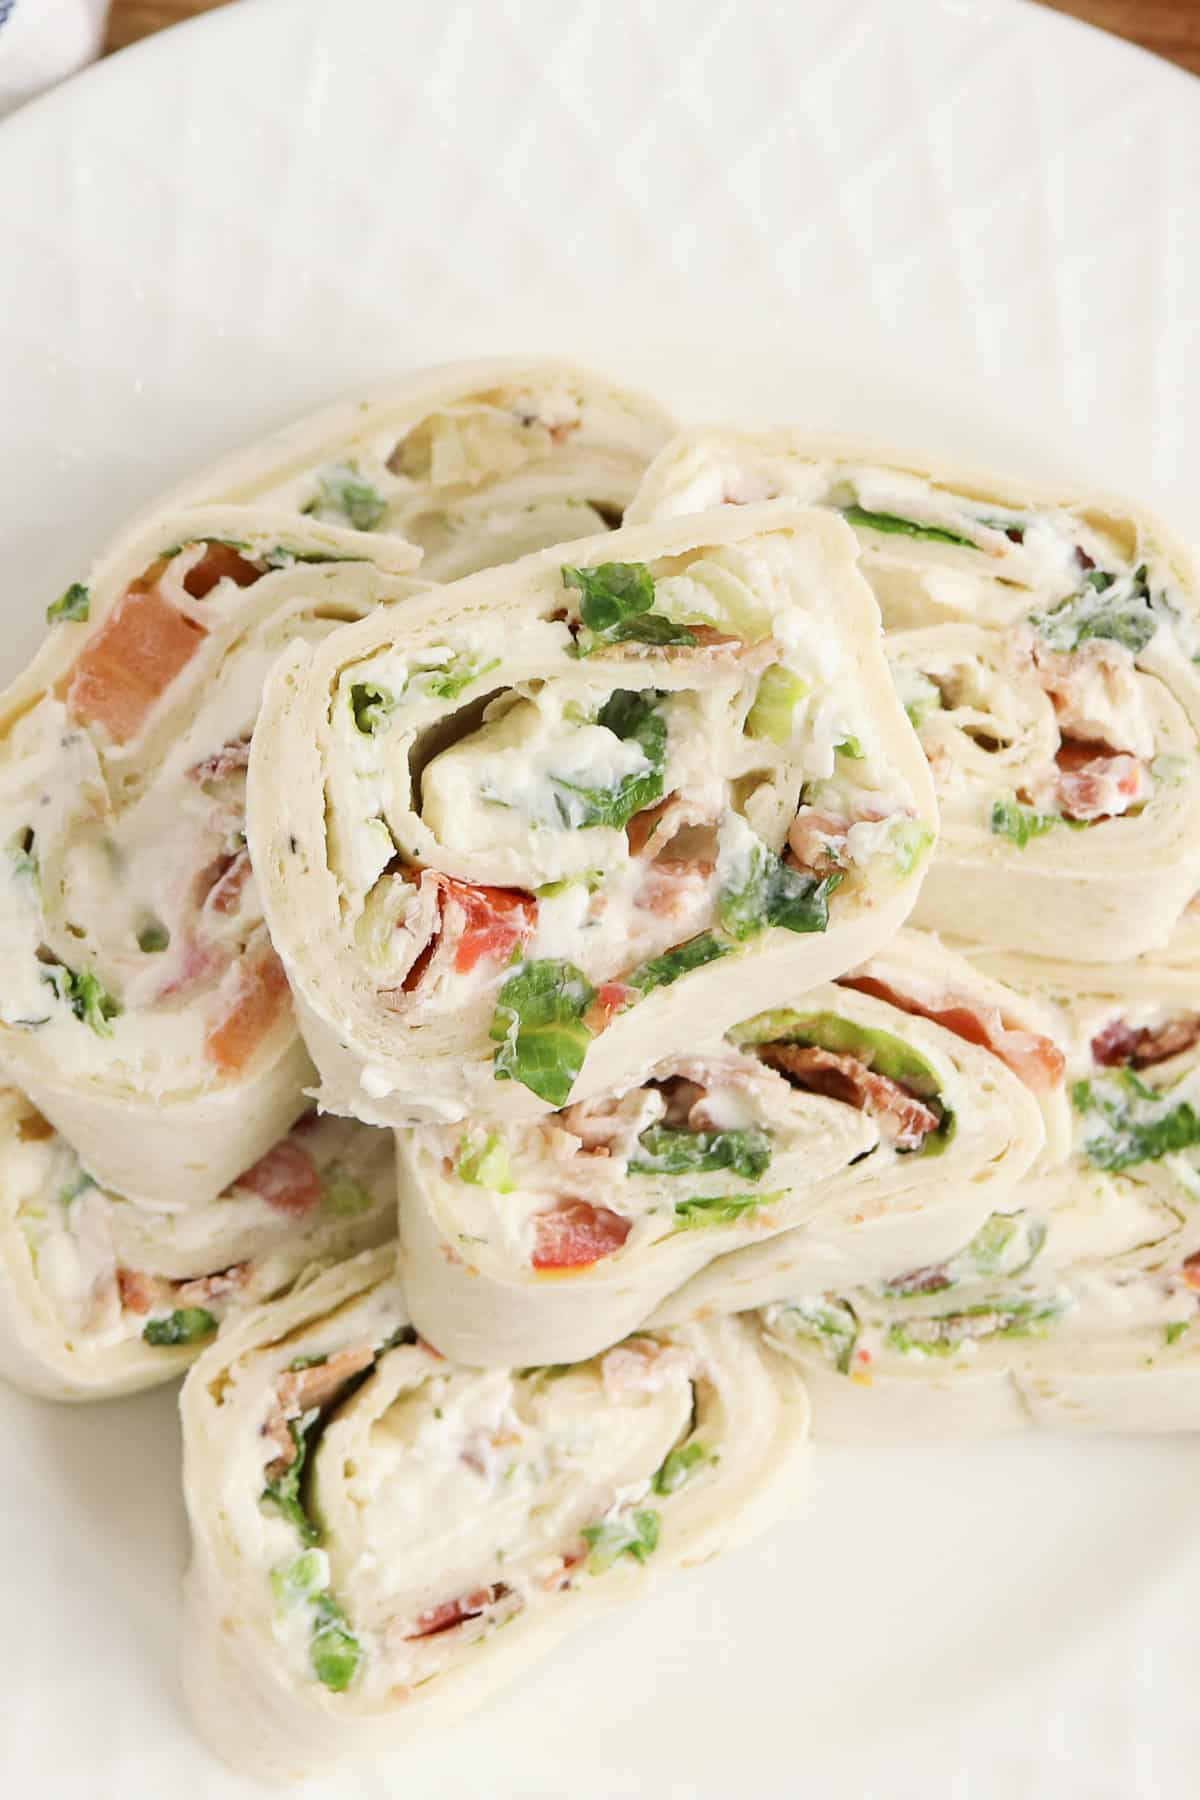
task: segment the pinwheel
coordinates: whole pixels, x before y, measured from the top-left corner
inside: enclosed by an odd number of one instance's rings
[[[101,1191],[84,1173],[72,1149],[28,1102],[13,1089],[0,1089],[0,1374],[30,1392],[61,1400],[108,1398],[151,1386],[176,1376],[193,1361],[229,1314],[285,1291],[309,1265],[350,1256],[393,1236],[395,1224],[395,1158],[390,1136],[349,1121],[309,1114],[212,1203],[181,1213],[151,1212]]]
[[[401,1234],[414,1321],[427,1336],[461,1360],[482,1363],[539,1361],[593,1354],[654,1314],[657,1323],[742,1309],[788,1292],[796,1279],[826,1279],[952,1248],[1003,1203],[1051,1137],[1060,1144],[1068,1132],[1059,1050],[1027,1025],[1035,1010],[925,937],[906,933],[843,983],[815,988],[656,1065],[644,1081],[620,1094],[572,1104],[548,1119],[504,1126],[427,1126],[398,1137]]]
[[[897,685],[930,755],[945,827],[937,860],[914,915],[917,922],[1012,948],[1048,955],[1066,941],[1077,959],[1103,962],[1161,948],[1200,884],[1200,670],[1200,579],[1187,552],[1146,509],[1100,495],[1034,488],[856,444],[812,440],[795,433],[684,433],[653,464],[630,516],[642,520],[669,518],[720,501],[743,503],[783,494],[837,511],[859,535],[863,567],[882,608]]]
[[[753,1320],[730,1320],[630,1339],[600,1359],[567,1367],[475,1372],[448,1362],[412,1330],[389,1250],[367,1253],[228,1326],[193,1369],[183,1392],[184,1476],[193,1547],[183,1632],[185,1688],[201,1734],[226,1760],[266,1781],[295,1778],[343,1751],[397,1747],[451,1722],[589,1618],[637,1597],[661,1572],[705,1560],[774,1519],[805,1472],[807,1400],[789,1359],[767,1349]]]
[[[246,764],[264,676],[285,644],[315,640],[383,600],[405,599],[418,585],[403,574],[416,552],[317,524],[227,507],[162,516],[120,543],[85,584],[75,583],[49,611],[57,627],[0,704],[0,935],[6,977],[0,999],[0,1067],[75,1148],[84,1169],[104,1187],[162,1210],[208,1203],[273,1144],[307,1105],[303,1090],[312,1072],[293,1021],[286,979],[267,937],[243,829]]]
[[[586,541],[470,578],[280,657],[250,755],[248,833],[272,939],[289,975],[326,1108],[378,1123],[530,1116],[625,1085],[705,1028],[711,1031],[852,966],[891,935],[913,904],[936,829],[929,770],[886,673],[873,600],[854,568],[853,537],[839,522],[780,502]]]
[[[398,378],[320,410],[267,440],[227,457],[174,491],[175,503],[253,502],[364,531],[395,534],[423,550],[422,575],[447,581],[540,548],[619,525],[645,467],[674,431],[673,420],[651,398],[563,360],[506,358],[450,365]]]

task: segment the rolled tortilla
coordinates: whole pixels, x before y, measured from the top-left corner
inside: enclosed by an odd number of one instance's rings
[[[651,1316],[653,1324],[666,1324],[769,1304],[793,1294],[885,1280],[898,1269],[942,1261],[983,1228],[994,1211],[1013,1205],[1033,1172],[1056,1168],[1070,1154],[1072,1126],[1057,1014],[1045,1002],[1009,988],[927,933],[906,930],[833,989],[840,1015],[903,1042],[939,1072],[938,1102],[951,1121],[918,1157],[883,1140],[871,1156],[845,1169],[816,1192],[820,1202],[801,1226],[719,1256],[663,1300]]]
[[[765,1315],[777,1342],[790,1344],[813,1390],[820,1429],[830,1436],[904,1441],[1006,1431],[1037,1424],[1064,1429],[1179,1430],[1200,1426],[1200,1104],[1200,977],[1140,966],[1109,970],[993,953],[971,959],[1052,1008],[1064,1053],[1073,1114],[1072,1149],[1056,1166],[1044,1165],[1017,1191],[1022,1210],[1001,1213],[956,1254],[936,1264],[895,1266],[888,1280],[851,1289],[800,1287]]]
[[[343,1259],[390,1239],[395,1229],[395,1160],[390,1136],[346,1120],[309,1114],[211,1204],[182,1213],[152,1213],[102,1191],[85,1175],[71,1147],[16,1089],[0,1088],[0,1374],[28,1392],[59,1400],[107,1399],[147,1388],[181,1374],[204,1348],[227,1317],[286,1291],[309,1265]]]
[[[121,541],[85,584],[75,584],[49,612],[59,622],[30,666],[0,701],[0,932],[6,977],[0,1000],[0,1067],[67,1139],[98,1184],[160,1210],[205,1205],[271,1146],[303,1110],[311,1067],[295,1027],[285,977],[268,941],[244,833],[245,766],[264,676],[283,645],[323,637],[335,626],[425,587],[404,575],[417,553],[399,543],[228,506],[163,516]]]
[[[545,551],[506,571],[484,573],[283,657],[273,672],[250,763],[248,830],[272,939],[287,969],[326,1108],[379,1124],[536,1115],[575,1099],[623,1087],[703,1027],[712,1033],[776,998],[840,973],[891,936],[913,903],[936,828],[928,768],[887,677],[873,600],[854,570],[853,538],[838,521],[783,505],[730,511]]]
[[[559,542],[567,542],[618,525],[645,469],[675,429],[673,419],[649,397],[558,358],[506,358],[447,365],[405,376],[325,407],[272,437],[229,456],[185,483],[169,497],[176,505],[234,501],[264,505],[345,527],[398,535],[423,552],[422,575],[445,582]]]
[[[818,441],[790,432],[699,431],[678,437],[650,469],[630,518],[665,519],[720,501],[744,503],[784,494],[837,511],[856,528],[863,568],[881,605],[901,695],[919,725],[937,780],[944,825],[939,855],[913,918],[919,923],[996,944],[1048,956],[1068,937],[1076,959],[1103,962],[1161,949],[1200,884],[1200,756],[1200,578],[1191,555],[1153,514],[1124,500],[1063,489],[1043,489],[850,442]]]
[[[789,1292],[799,1271],[895,1266],[896,1255],[922,1257],[937,1243],[953,1248],[1003,1203],[1043,1150],[1047,1135],[1069,1137],[1060,1058],[1053,1044],[1015,1022],[1034,1010],[972,972],[934,941],[905,932],[857,976],[888,995],[827,983],[656,1066],[647,1080],[622,1094],[574,1104],[546,1120],[497,1128],[445,1126],[398,1134],[401,1241],[414,1321],[431,1340],[461,1361],[485,1364],[572,1359],[602,1350],[652,1315],[657,1324],[741,1309]],[[937,1014],[992,1040],[1038,1085],[1040,1102],[998,1054],[935,1021]],[[897,989],[917,998],[935,1018],[896,1005]]]
[[[392,1749],[451,1723],[589,1618],[635,1598],[663,1571],[703,1561],[775,1520],[806,1474],[807,1398],[789,1360],[765,1349],[756,1324],[740,1319],[632,1339],[600,1360],[565,1368],[470,1372],[449,1363],[412,1331],[389,1251],[359,1257],[231,1326],[195,1366],[183,1391],[184,1481],[193,1542],[183,1634],[185,1690],[203,1739],[232,1765],[268,1782],[295,1779],[345,1751]]]

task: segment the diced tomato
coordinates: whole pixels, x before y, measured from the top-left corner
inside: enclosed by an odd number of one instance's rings
[[[443,900],[453,899],[465,913],[465,926],[456,948],[455,971],[461,974],[469,973],[485,956],[499,960],[509,956],[517,944],[528,941],[536,925],[537,903],[533,897],[520,891],[464,883],[442,875],[439,879]]]
[[[480,1616],[487,1608],[509,1591],[502,1583],[486,1588],[482,1588],[433,1608],[418,1616],[414,1630],[406,1635],[408,1640],[426,1637],[448,1630],[468,1619]]]
[[[1057,805],[1066,818],[1094,823],[1120,814],[1143,794],[1144,767],[1137,757],[1121,752],[1114,752],[1104,745],[1064,738],[1055,759],[1059,773],[1056,788]]]
[[[155,1288],[151,1278],[143,1272],[118,1266],[116,1273],[118,1293],[121,1305],[125,1310],[138,1315],[148,1314],[154,1302]]]
[[[222,579],[232,579],[239,588],[246,588],[259,580],[264,571],[245,558],[232,545],[205,541],[205,554],[188,572],[183,581],[183,587],[190,597],[199,600],[205,599]]]
[[[164,600],[156,590],[144,590],[136,584],[130,588],[75,661],[67,693],[67,708],[72,718],[82,725],[101,724],[115,743],[125,744],[137,733],[153,706],[194,654],[207,632]]]
[[[630,1232],[631,1222],[607,1208],[596,1207],[583,1200],[571,1200],[551,1210],[537,1215],[535,1220],[536,1236],[532,1264],[535,1269],[548,1270],[586,1267],[621,1248]]]
[[[206,909],[225,917],[237,910],[243,890],[253,871],[248,853],[244,848],[232,858],[222,873],[209,889],[204,904]]]
[[[594,999],[585,1015],[584,1022],[593,1035],[598,1035],[611,1023],[612,1019],[640,998],[637,990],[619,980],[602,984],[597,990]]]
[[[243,960],[238,964],[235,989],[219,1015],[209,1027],[205,1041],[206,1053],[224,1074],[239,1073],[287,1006],[289,995],[287,979],[278,957],[269,951]]]
[[[321,1192],[320,1175],[311,1157],[289,1138],[277,1144],[238,1178],[235,1185],[253,1191],[272,1208],[290,1217],[299,1218],[310,1212],[319,1203]]]

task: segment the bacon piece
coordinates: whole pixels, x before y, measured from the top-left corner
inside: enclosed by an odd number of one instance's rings
[[[168,603],[156,589],[145,589],[134,583],[77,657],[70,678],[66,703],[69,714],[79,725],[102,725],[114,743],[123,745],[136,735],[155,703],[193,656],[207,632]]]
[[[535,1217],[535,1246],[532,1257],[532,1266],[540,1271],[588,1267],[620,1248],[630,1233],[631,1222],[607,1208],[594,1206],[584,1200],[570,1200]]]
[[[597,990],[595,997],[584,1017],[585,1026],[594,1035],[598,1035],[606,1029],[614,1017],[625,1010],[639,998],[638,991],[620,980],[602,984]]]
[[[660,828],[670,809],[677,804],[678,797],[671,793],[655,804],[636,813],[627,823],[626,832],[630,856],[638,856],[642,854],[650,840]]]
[[[1200,1039],[1200,1015],[1187,1014],[1171,1020],[1159,1027],[1132,1027],[1119,1020],[1112,1022],[1092,1039],[1090,1048],[1093,1061],[1104,1067],[1130,1066],[1139,1069],[1153,1066],[1191,1049]]]
[[[884,1134],[901,1150],[919,1149],[925,1138],[939,1126],[937,1113],[894,1081],[871,1070],[856,1057],[812,1047],[785,1044],[763,1044],[755,1047],[758,1058],[800,1087],[845,1102],[875,1118]]]
[[[1035,1093],[1049,1092],[1063,1080],[1065,1056],[1049,1037],[1008,1024],[997,1006],[980,1003],[964,995],[948,992],[931,1001],[919,1000],[870,975],[861,973],[842,977],[837,984],[878,997],[910,1015],[927,1018],[963,1040],[990,1050]]]
[[[406,1641],[424,1638],[452,1629],[466,1620],[477,1617],[510,1592],[504,1584],[498,1583],[485,1588],[481,1588],[435,1607],[419,1615],[413,1630],[406,1635]]]
[[[1132,659],[1123,647],[1104,639],[1086,640],[1071,652],[1055,652],[1035,636],[1029,646],[1039,682],[1051,701],[1063,738],[1098,744],[1110,751],[1126,751],[1143,757],[1152,754],[1153,737],[1146,717],[1137,673]]]
[[[232,993],[208,1028],[205,1040],[206,1054],[225,1075],[239,1073],[288,1006],[289,990],[283,966],[272,950],[262,953],[244,956],[236,966],[236,981]]]
[[[20,1119],[17,1126],[17,1134],[20,1141],[25,1142],[43,1141],[55,1136],[55,1128],[39,1113],[31,1111]]]
[[[442,894],[443,918],[445,903],[452,901],[461,908],[465,916],[465,926],[458,941],[454,966],[457,973],[469,973],[482,958],[504,959],[510,956],[515,947],[528,941],[536,927],[537,903],[533,896],[521,891],[463,883],[447,876],[438,876]]]
[[[259,580],[265,571],[245,558],[232,545],[204,540],[204,554],[185,574],[182,585],[190,597],[197,600],[205,600],[222,579],[231,579],[240,588],[246,588]]]
[[[789,829],[788,844],[796,866],[800,869],[822,878],[841,866],[840,859],[845,847],[851,821],[813,808],[801,808]]]
[[[238,1178],[234,1185],[257,1194],[274,1210],[294,1219],[303,1218],[319,1204],[321,1193],[321,1179],[317,1167],[307,1152],[289,1139],[283,1139]]]
[[[1186,1259],[1182,1266],[1183,1279],[1188,1286],[1200,1291],[1200,1252],[1195,1252]]]
[[[187,778],[200,785],[211,782],[224,780],[247,768],[250,754],[250,741],[245,739],[230,740],[217,751],[189,767],[186,773]]]
[[[1110,751],[1105,745],[1064,739],[1055,758],[1058,774],[1054,786],[1054,800],[1059,811],[1069,819],[1094,823],[1127,812],[1130,806],[1144,798],[1145,771],[1141,762],[1132,755]]]
[[[240,904],[243,891],[253,872],[248,850],[241,849],[229,860],[220,876],[210,886],[203,904],[205,910],[223,917],[236,912]]]
[[[301,1369],[284,1371],[276,1383],[276,1394],[285,1415],[295,1416],[311,1409],[324,1407],[336,1397],[346,1382],[372,1365],[375,1359],[375,1351],[369,1344],[338,1351],[324,1362]]]
[[[158,1285],[152,1277],[142,1271],[119,1267],[116,1272],[117,1287],[121,1305],[126,1311],[141,1316],[149,1313],[156,1299]]]
[[[190,1280],[180,1285],[177,1290],[176,1299],[179,1305],[185,1307],[205,1305],[212,1301],[222,1299],[244,1287],[250,1276],[250,1263],[243,1262],[211,1275]]]
[[[698,887],[706,888],[716,866],[710,861],[661,857],[647,866],[645,875],[634,896],[633,904],[637,910],[650,912],[660,916],[674,917],[687,913],[696,902]]]

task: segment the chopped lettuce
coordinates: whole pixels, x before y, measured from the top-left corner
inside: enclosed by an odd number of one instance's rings
[[[677,1174],[728,1170],[749,1180],[758,1180],[770,1164],[772,1152],[770,1134],[757,1127],[720,1131],[694,1131],[655,1124],[644,1129],[638,1139],[638,1147],[628,1165],[630,1173]]]
[[[842,507],[842,515],[848,523],[856,528],[867,528],[883,533],[901,535],[923,541],[942,542],[974,549],[978,547],[972,538],[934,525],[924,524],[896,515],[868,510],[856,505]]]
[[[707,932],[689,940],[675,949],[645,963],[627,977],[628,985],[647,995],[657,987],[670,985],[686,974],[731,952],[733,946],[721,942],[713,933]]]
[[[374,531],[381,524],[387,509],[387,502],[375,487],[361,477],[354,463],[332,465],[321,471],[318,477],[320,496],[307,510],[315,511],[329,509],[344,516],[354,529],[366,532]]]
[[[356,728],[365,735],[373,735],[381,728],[396,704],[396,698],[391,692],[376,684],[370,683],[354,683],[350,689],[350,703]]]
[[[1190,1330],[1191,1320],[1182,1320],[1169,1322],[1165,1327],[1165,1336],[1167,1345],[1171,1346]]]
[[[992,833],[1008,839],[1021,850],[1033,839],[1046,834],[1055,826],[1064,822],[1060,814],[1054,813],[1042,813],[1017,801],[1015,795],[993,802],[989,824]]]
[[[499,1046],[494,1057],[494,1077],[498,1080],[514,1079],[554,1107],[565,1105],[582,1066],[593,1035],[583,1019],[596,995],[591,984],[579,969],[569,962],[547,959],[523,962],[507,980],[499,993],[491,1034]]]
[[[934,842],[934,832],[918,820],[902,819],[893,826],[890,834],[895,868],[900,875],[909,874]]]
[[[301,1484],[313,1432],[320,1420],[320,1409],[314,1408],[287,1422],[296,1452],[290,1466],[276,1477],[268,1479],[262,1498],[271,1501],[298,1532],[304,1544],[310,1546],[319,1542],[321,1533],[307,1512],[301,1497]]]
[[[616,690],[600,709],[595,722],[623,741],[636,743],[645,756],[647,767],[622,776],[612,788],[591,788],[552,775],[551,780],[564,797],[559,806],[566,824],[574,828],[605,826],[622,831],[634,815],[662,798],[668,727],[658,703],[663,697],[655,690]]]
[[[477,1185],[498,1193],[509,1193],[514,1189],[508,1145],[498,1133],[489,1133],[482,1145],[473,1149],[465,1134],[460,1143],[456,1172],[460,1180],[472,1185]]]
[[[46,617],[48,623],[87,621],[89,616],[90,604],[90,589],[85,585],[77,581],[70,584],[58,600],[47,606]]]
[[[582,629],[575,645],[579,654],[584,657],[599,648],[629,640],[655,645],[677,644],[695,645],[695,632],[654,612],[654,580],[645,564],[613,562],[590,568],[562,566],[563,586],[579,591]]]
[[[455,657],[443,667],[429,672],[426,677],[425,684],[428,693],[438,698],[454,699],[468,686],[499,665],[500,659],[495,657],[486,660],[479,657],[465,654]]]
[[[1133,572],[1118,576],[1096,569],[1090,571],[1082,588],[1046,614],[1033,616],[1031,623],[1053,650],[1071,652],[1088,639],[1107,639],[1119,643],[1136,656],[1154,637],[1158,624],[1146,579],[1146,569],[1143,565]]]
[[[1061,1300],[1052,1297],[1044,1299],[1030,1298],[988,1300],[947,1314],[913,1318],[890,1325],[886,1338],[887,1348],[903,1353],[915,1353],[928,1356],[949,1355],[966,1343],[994,1337],[1010,1338],[1034,1335],[1061,1316],[1063,1305]]]
[[[919,670],[901,665],[893,667],[893,676],[898,696],[913,727],[919,731],[932,713],[943,708],[942,694],[936,683]]]
[[[358,1217],[371,1210],[373,1203],[371,1192],[364,1183],[349,1173],[341,1164],[333,1163],[323,1172],[320,1203],[322,1212],[334,1217]]]
[[[314,1621],[310,1650],[312,1666],[319,1681],[334,1692],[343,1692],[351,1683],[362,1657],[362,1645],[350,1630],[342,1609],[329,1591],[325,1590],[313,1597]]]
[[[112,1036],[112,1021],[122,1010],[119,1002],[105,990],[97,976],[90,970],[75,971],[59,962],[43,968],[42,977],[71,1008],[74,1014],[99,1036]]]
[[[590,1550],[587,1566],[590,1573],[597,1575],[607,1572],[621,1555],[628,1555],[642,1564],[658,1546],[660,1531],[660,1515],[652,1510],[637,1510],[627,1518],[606,1521],[596,1525],[583,1528],[582,1535]]]
[[[814,1340],[828,1353],[841,1373],[848,1374],[859,1333],[859,1322],[850,1304],[846,1300],[804,1299],[789,1300],[781,1310],[780,1321],[795,1335]]]
[[[311,565],[357,563],[368,561],[367,557],[308,548],[281,543],[266,552],[261,560],[270,571],[284,569],[299,565]]]
[[[1111,1079],[1081,1080],[1072,1087],[1072,1103],[1080,1114],[1097,1113],[1112,1128],[1086,1140],[1083,1151],[1094,1167],[1115,1172],[1200,1145],[1200,1116],[1188,1099],[1172,1104],[1168,1095],[1143,1083],[1132,1070],[1124,1070]]]
[[[205,1308],[191,1307],[173,1311],[168,1317],[149,1320],[142,1333],[145,1342],[155,1347],[170,1347],[195,1344],[215,1334],[219,1325],[215,1316]]]
[[[781,663],[769,665],[760,678],[754,700],[745,722],[745,734],[754,738],[766,738],[782,746],[789,742],[793,733],[795,710],[810,690],[808,682]]]
[[[676,1229],[690,1229],[732,1223],[785,1198],[785,1189],[762,1194],[737,1194],[710,1196],[695,1196],[675,1203]]]
[[[791,867],[760,842],[755,842],[748,857],[742,860],[738,875],[726,880],[717,899],[719,922],[729,936],[740,942],[771,926],[800,933],[825,932],[829,921],[828,899],[844,878],[839,871],[820,879]]]
[[[652,1486],[655,1493],[666,1496],[676,1492],[704,1467],[717,1461],[717,1455],[698,1439],[692,1439],[670,1452],[654,1476]]]

